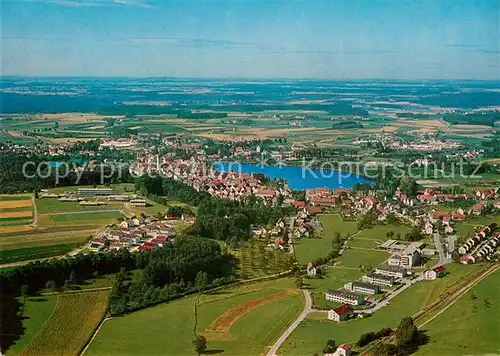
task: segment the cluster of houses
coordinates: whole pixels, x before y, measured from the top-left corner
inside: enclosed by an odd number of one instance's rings
[[[314,229],[323,229],[320,221],[312,216],[312,215],[317,213],[319,211],[316,209],[309,209],[315,207],[304,207],[304,209],[297,212],[294,223],[293,230],[293,236],[298,238],[305,237],[309,237]]]
[[[464,264],[468,264],[483,260],[491,260],[491,259],[500,243],[500,232],[495,232],[498,224],[494,223],[480,229],[475,235],[467,239],[465,243],[458,248],[458,253],[461,255],[460,262]]]
[[[152,217],[137,217],[132,219],[122,221],[119,225],[111,229],[106,229],[97,237],[91,240],[88,247],[91,251],[104,252],[124,248],[128,248],[131,252],[138,251],[152,250],[156,247],[163,247],[164,245],[173,241],[175,234],[172,218],[162,220]]]
[[[499,188],[480,187],[475,189],[474,193],[450,194],[431,188],[427,188],[422,192],[417,195],[417,199],[422,203],[436,205],[448,202],[453,202],[459,200],[478,200],[466,213],[461,208],[461,212],[456,215],[481,215],[488,205],[487,200],[494,200],[500,198],[500,193]],[[495,201],[493,204],[495,208],[500,208],[500,201]]]
[[[202,190],[206,191],[213,196],[219,198],[224,198],[239,201],[249,196],[255,196],[260,198],[267,203],[276,204],[280,199],[285,203],[291,204],[293,202],[291,189],[287,187],[271,187],[263,185],[258,175],[241,173],[236,171],[220,172],[208,165],[205,156],[197,157],[193,157],[189,160],[175,159],[164,157],[160,163],[151,167],[151,157],[147,156],[145,163],[137,162],[134,168],[134,173],[141,174],[149,169],[158,170],[167,177],[180,181],[191,186],[199,191]],[[239,168],[235,165],[234,169]]]

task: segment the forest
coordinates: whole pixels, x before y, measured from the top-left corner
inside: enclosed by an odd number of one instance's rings
[[[78,173],[74,171],[66,172],[64,163],[57,170],[52,163],[57,163],[48,160],[46,157],[38,155],[25,156],[19,155],[13,152],[2,152],[0,155],[0,165],[2,169],[0,176],[0,193],[5,194],[39,191],[40,189],[51,188],[58,186],[89,185],[126,183],[133,182],[133,179],[128,171],[128,167],[116,165],[113,166],[109,165],[98,166],[93,171],[87,170]],[[69,160],[67,161],[58,161],[58,163],[66,162],[70,168],[81,165]]]

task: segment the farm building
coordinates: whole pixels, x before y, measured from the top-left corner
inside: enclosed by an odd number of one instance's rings
[[[110,188],[78,188],[78,193],[79,195],[88,196],[92,196],[99,195],[103,196],[112,195],[114,191]]]
[[[147,203],[145,199],[133,199],[129,202],[132,206],[139,207],[146,207],[147,205]]]
[[[354,311],[350,305],[348,304],[344,304],[328,311],[327,318],[329,320],[338,321],[336,322],[347,320],[354,315]]]
[[[428,280],[435,280],[435,279],[443,277],[447,272],[445,267],[443,266],[439,266],[432,269],[427,270],[425,273],[425,278]]]

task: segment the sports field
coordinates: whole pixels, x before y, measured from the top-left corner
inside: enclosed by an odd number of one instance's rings
[[[479,283],[442,314],[422,328],[430,339],[429,343],[421,347],[415,355],[423,356],[440,355],[475,355],[500,354],[500,303],[498,296],[500,281],[500,272],[497,271]]]
[[[97,326],[104,315],[107,308],[107,300],[109,295],[109,291],[104,291],[100,292],[85,292],[73,294],[59,295],[53,313],[36,334],[31,341],[19,354],[23,356],[36,355],[48,355],[52,356],[61,355],[78,355],[85,344],[89,339]]]
[[[200,297],[198,311],[198,332],[207,338],[207,354],[248,355],[258,355],[263,354],[276,336],[280,334],[302,309],[304,303],[302,293],[294,289],[293,279],[284,278],[277,280],[255,283],[204,294]],[[194,303],[197,297],[193,296],[143,310],[123,317],[113,319],[105,323],[87,351],[85,355],[134,355],[138,354],[182,356],[195,354],[192,346],[194,319]]]
[[[396,327],[403,316],[410,316],[433,301],[442,294],[456,282],[468,274],[476,272],[481,269],[481,265],[464,266],[457,264],[447,266],[450,274],[444,278],[433,281],[423,281],[416,284],[404,291],[390,302],[390,306],[381,309],[368,318],[355,320],[339,323],[327,321],[325,315],[312,315],[303,322],[290,336],[279,350],[281,355],[311,355],[315,353],[321,354],[322,349],[328,339],[333,338],[338,344],[345,343],[355,344],[361,334],[378,330],[384,327]]]

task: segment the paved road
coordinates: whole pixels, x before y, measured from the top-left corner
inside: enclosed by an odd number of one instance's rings
[[[293,228],[295,221],[295,217],[291,217],[290,220],[289,231],[288,233],[289,253],[292,254],[294,253],[293,238]]]
[[[444,251],[439,232],[437,232],[433,234],[434,243],[437,251],[438,251],[439,255],[439,260],[437,264],[434,267],[440,266],[451,262],[451,260],[447,259]]]
[[[288,337],[298,326],[306,317],[312,310],[312,301],[308,290],[302,290],[306,301],[305,307],[303,311],[299,316],[289,327],[276,341],[269,351],[268,350],[267,356],[275,356],[283,343]]]

